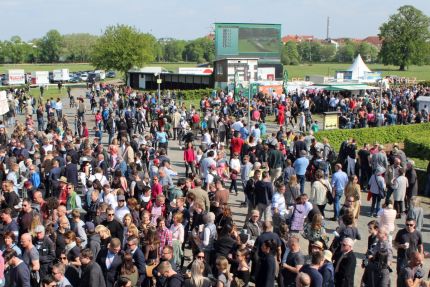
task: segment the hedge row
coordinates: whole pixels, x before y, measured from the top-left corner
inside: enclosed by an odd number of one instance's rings
[[[203,98],[211,95],[214,89],[208,88],[206,89],[186,90],[182,90],[176,92],[183,94],[183,100],[199,100]],[[157,94],[157,90],[141,90],[145,93]]]
[[[421,124],[403,125],[388,126],[371,128],[355,129],[341,129],[337,130],[321,131],[315,134],[315,136],[320,142],[324,138],[328,139],[331,146],[338,150],[342,142],[349,138],[355,138],[359,146],[368,143],[372,144],[376,142],[383,144],[399,142],[398,143],[407,141],[406,139],[419,137],[426,138],[430,138],[430,123]],[[422,158],[422,156],[414,156],[416,157]],[[413,156],[407,153],[408,156]],[[419,155],[422,152],[418,152]]]
[[[407,155],[411,157],[415,157],[418,158],[425,160],[429,160],[430,158],[430,131],[428,131],[427,134],[422,134],[412,135],[405,139],[404,144],[404,150]]]

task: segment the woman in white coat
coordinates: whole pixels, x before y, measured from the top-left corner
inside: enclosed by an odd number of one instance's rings
[[[394,207],[397,212],[397,214],[396,218],[401,218],[401,215],[403,211],[403,207],[404,201],[406,194],[406,190],[408,187],[408,180],[405,176],[405,172],[404,168],[399,168],[399,176],[393,179],[392,185],[393,189]]]

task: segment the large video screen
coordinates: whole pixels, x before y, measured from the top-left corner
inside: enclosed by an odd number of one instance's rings
[[[215,42],[216,58],[219,59],[229,57],[247,57],[270,58],[280,58],[281,48],[281,25],[277,24],[241,24],[217,23],[215,29]]]

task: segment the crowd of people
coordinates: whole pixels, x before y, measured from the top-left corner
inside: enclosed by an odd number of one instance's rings
[[[350,92],[327,92],[323,90],[313,90],[292,92],[289,97],[284,94],[278,95],[274,95],[273,99],[274,111],[278,119],[278,123],[287,126],[299,123],[299,128],[309,131],[314,123],[311,113],[319,113],[333,111],[339,112],[339,126],[346,129],[372,127],[378,127],[388,125],[403,125],[415,123],[429,122],[429,117],[430,107],[426,106],[420,108],[417,99],[421,96],[430,96],[430,90],[428,87],[418,86],[409,86],[403,85],[384,88],[382,94],[378,90],[370,91],[364,91],[360,94],[354,94]]]
[[[61,99],[38,99],[21,90],[9,90],[9,112],[0,126],[0,176],[2,191],[0,198],[2,227],[0,246],[0,286],[136,286],[191,287],[214,286],[220,287],[241,286],[354,286],[356,268],[364,268],[361,286],[423,286],[427,284],[422,266],[424,255],[422,233],[424,212],[419,203],[417,180],[414,164],[395,143],[389,153],[382,144],[369,143],[359,148],[354,138],[346,139],[338,152],[333,149],[326,138],[320,143],[314,136],[318,126],[310,119],[313,98],[281,95],[274,97],[279,130],[269,132],[265,122],[268,111],[267,95],[256,95],[253,99],[252,124],[243,119],[244,100],[235,100],[231,93],[220,92],[202,99],[199,108],[178,103],[176,93],[168,93],[157,103],[157,97],[122,86],[90,86],[87,94],[64,111]],[[370,214],[368,245],[361,267],[353,247],[357,240],[363,240],[357,226],[363,223],[361,206],[365,196],[372,201]],[[244,198],[241,204],[247,211],[243,222],[234,219],[230,197]],[[373,101],[368,99],[351,107],[352,100],[340,99],[337,105],[350,111],[367,108]],[[169,155],[175,150],[183,154],[184,173],[176,171]],[[394,111],[404,96],[423,91],[411,89],[411,94],[393,93],[388,97]],[[330,219],[338,226],[333,235],[325,230]],[[394,221],[403,217],[406,226],[398,230]],[[333,205],[333,219],[326,216],[326,205]],[[389,282],[395,265],[397,282]],[[75,102],[73,90],[68,90],[70,103]],[[297,124],[292,108],[303,118]],[[300,241],[308,242],[308,250],[302,250]],[[392,258],[397,248],[397,260]]]

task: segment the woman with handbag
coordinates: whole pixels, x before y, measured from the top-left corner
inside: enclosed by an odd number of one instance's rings
[[[376,217],[378,212],[379,212],[381,199],[385,198],[385,193],[386,187],[385,180],[383,176],[384,172],[385,172],[385,168],[378,166],[375,172],[371,177],[369,181],[369,188],[372,198],[372,200],[370,216]]]
[[[324,174],[322,170],[317,170],[315,174],[315,180],[312,185],[311,189],[310,200],[311,203],[317,206],[322,216],[325,217],[324,211],[327,203],[332,205],[332,188],[330,182],[326,179],[324,179]]]

